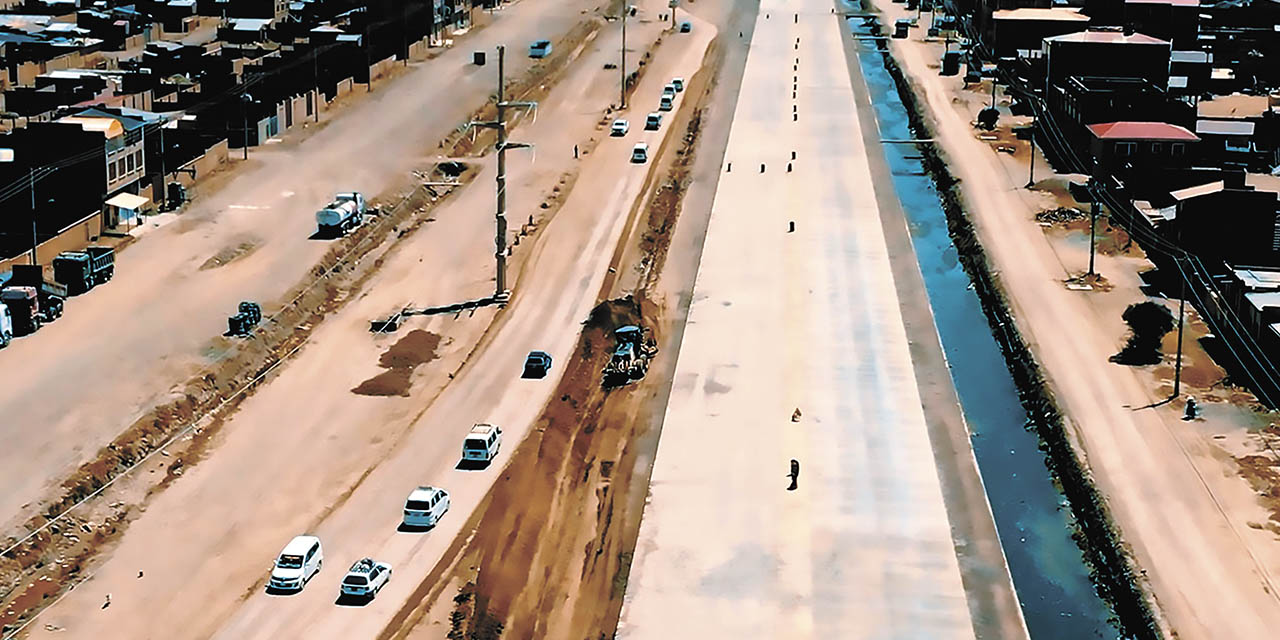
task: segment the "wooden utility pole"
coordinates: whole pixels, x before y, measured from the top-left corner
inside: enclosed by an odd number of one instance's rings
[[[1186,285],[1185,278],[1182,277],[1181,269],[1179,269],[1180,290],[1179,301],[1178,327],[1177,348],[1175,362],[1175,373],[1172,396],[1175,398],[1179,396],[1180,392],[1180,378],[1182,363],[1182,358],[1185,310],[1185,293]]]

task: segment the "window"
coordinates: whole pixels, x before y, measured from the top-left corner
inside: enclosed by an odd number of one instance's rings
[[[1163,144],[1159,142],[1153,142],[1151,145],[1151,151],[1152,155],[1159,155],[1163,153]]]
[[[108,176],[109,182],[114,182],[117,178],[116,163],[112,162],[108,164]]]
[[[1136,149],[1135,143],[1129,142],[1120,142],[1115,145],[1116,155],[1122,157],[1128,157],[1133,155]]]
[[[126,172],[133,172],[135,169],[135,158],[133,154],[129,154],[126,158]]]
[[[1171,153],[1173,157],[1182,157],[1185,153],[1185,143],[1172,143],[1171,146]]]

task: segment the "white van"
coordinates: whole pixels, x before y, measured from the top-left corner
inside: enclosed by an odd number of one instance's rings
[[[673,108],[674,93],[664,93],[660,99],[659,108],[660,111],[671,111]]]
[[[410,493],[406,501],[404,508],[403,524],[408,527],[430,527],[435,526],[443,515],[448,511],[450,504],[449,494],[445,490],[429,486],[420,486]]]
[[[13,326],[10,311],[7,305],[0,304],[0,348],[9,346],[13,336]]]
[[[301,590],[322,566],[323,554],[321,543],[318,537],[307,535],[300,535],[291,540],[277,557],[270,577],[269,588],[280,590]]]
[[[647,162],[648,156],[648,151],[649,147],[647,143],[643,142],[638,142],[633,148],[633,152],[631,158],[631,163],[643,163]]]
[[[462,450],[462,459],[468,461],[481,461],[485,462],[493,460],[499,452],[502,433],[500,427],[487,424],[475,424],[464,439]]]

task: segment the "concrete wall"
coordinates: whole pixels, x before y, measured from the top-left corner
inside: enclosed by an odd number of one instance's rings
[[[383,60],[377,62],[370,66],[370,78],[375,81],[388,75],[395,65],[396,61],[394,55]]]
[[[38,248],[37,255],[41,264],[50,264],[55,256],[61,252],[82,249],[95,241],[101,234],[101,217],[100,212],[95,212],[69,227],[53,238],[41,243]],[[29,264],[29,252],[22,255],[0,262],[0,272],[9,271],[13,264]]]

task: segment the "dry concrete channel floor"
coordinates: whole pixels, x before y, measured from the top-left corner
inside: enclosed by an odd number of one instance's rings
[[[824,2],[763,1],[758,15],[656,459],[617,637],[627,640],[690,638],[924,638],[1026,637],[1017,607],[1005,607],[1002,622],[971,616],[974,596],[963,577],[948,511],[963,510],[994,531],[984,496],[962,505],[945,504],[941,462],[935,458],[899,300],[842,42],[843,23]],[[999,552],[984,570],[1012,592]]]

